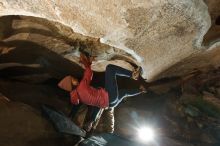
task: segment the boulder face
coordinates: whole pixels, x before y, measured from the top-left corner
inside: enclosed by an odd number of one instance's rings
[[[20,15],[37,17],[46,19],[55,23],[59,22],[63,26],[69,27],[71,31],[67,31],[62,34],[67,37],[71,37],[70,32],[75,32],[94,39],[95,38],[103,44],[109,45],[108,55],[117,54],[120,50],[124,55],[119,57],[121,61],[113,62],[119,65],[123,64],[128,60],[138,65],[142,66],[144,72],[142,76],[149,81],[164,77],[186,74],[196,68],[201,68],[211,66],[217,67],[220,60],[219,56],[212,56],[220,48],[217,40],[220,28],[217,20],[220,14],[219,9],[220,4],[215,0],[208,1],[198,0],[186,0],[182,1],[170,0],[120,0],[116,1],[110,0],[90,0],[89,2],[85,0],[62,0],[64,1],[55,0],[51,1],[31,0],[26,1],[22,0],[14,0],[10,1],[4,0],[0,0],[0,16],[11,15]],[[96,69],[103,65],[102,62],[109,63],[100,59],[94,67]],[[204,59],[210,61],[201,61]],[[99,48],[107,48],[102,46]]]

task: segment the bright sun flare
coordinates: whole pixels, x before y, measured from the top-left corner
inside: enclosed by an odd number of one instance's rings
[[[138,131],[138,136],[141,141],[146,142],[152,141],[154,138],[154,132],[151,128],[147,127],[142,127],[144,128],[140,128]]]

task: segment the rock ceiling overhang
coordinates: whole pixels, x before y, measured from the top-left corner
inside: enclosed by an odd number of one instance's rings
[[[100,42],[117,48],[123,50],[133,57],[138,65],[141,65],[144,71],[143,77],[150,81],[155,79],[167,76],[178,75],[185,73],[197,67],[201,67],[213,64],[217,66],[220,61],[220,57],[214,54],[219,54],[219,43],[215,38],[204,45],[204,36],[206,35],[213,23],[209,13],[211,12],[216,15],[220,14],[216,8],[219,2],[213,0],[205,3],[201,0],[184,0],[180,1],[172,0],[120,0],[116,1],[112,0],[93,0],[89,1],[83,0],[55,0],[51,1],[35,0],[0,0],[0,16],[11,15],[21,15],[38,17],[57,22],[70,27],[75,32],[94,38],[100,38]],[[211,6],[211,10],[207,8]],[[201,59],[204,60],[200,64]]]

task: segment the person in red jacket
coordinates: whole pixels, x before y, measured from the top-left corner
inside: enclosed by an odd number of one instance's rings
[[[79,83],[76,78],[72,77],[72,85],[76,87],[70,92],[71,102],[72,104],[77,105],[80,103],[96,107],[94,112],[93,110],[93,118],[91,119],[95,120],[98,113],[99,113],[100,109],[110,108],[114,108],[126,97],[135,96],[139,94],[147,92],[146,91],[146,89],[142,86],[141,85],[139,89],[118,89],[117,80],[116,76],[122,76],[131,78],[136,79],[139,77],[139,70],[132,72],[128,70],[112,64],[107,65],[105,73],[105,88],[95,88],[90,85],[93,76],[93,72],[91,68],[92,59],[87,57],[83,54],[81,54],[80,57],[80,62],[84,64],[85,69],[83,77],[81,81]],[[90,127],[92,126],[91,124]]]

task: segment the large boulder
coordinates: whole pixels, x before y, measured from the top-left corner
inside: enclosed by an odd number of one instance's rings
[[[60,1],[56,0],[52,1],[28,0],[30,1],[16,0],[9,1],[5,0],[0,0],[0,16],[9,15],[21,15],[38,17],[57,22],[69,27],[75,32],[95,38],[100,38],[100,42],[117,48],[126,52],[129,57],[133,58],[136,64],[141,65],[144,71],[142,76],[148,80],[152,80],[172,75],[177,75],[186,73],[197,67],[211,66],[217,67],[220,57],[212,54],[219,51],[218,42],[210,43],[218,37],[216,36],[209,35],[207,45],[203,45],[204,36],[208,31],[212,24],[207,5],[201,0],[186,0],[182,1],[170,0],[121,0],[117,1],[109,0],[94,0],[90,1],[82,0],[76,0],[70,1],[66,0]],[[217,0],[207,2],[208,6],[214,9],[213,5],[218,5]],[[210,11],[210,13],[217,13],[211,18],[215,18],[219,11]],[[205,57],[205,62],[197,63],[204,59]],[[185,73],[181,71],[185,69]],[[213,30],[220,30],[217,28]]]

